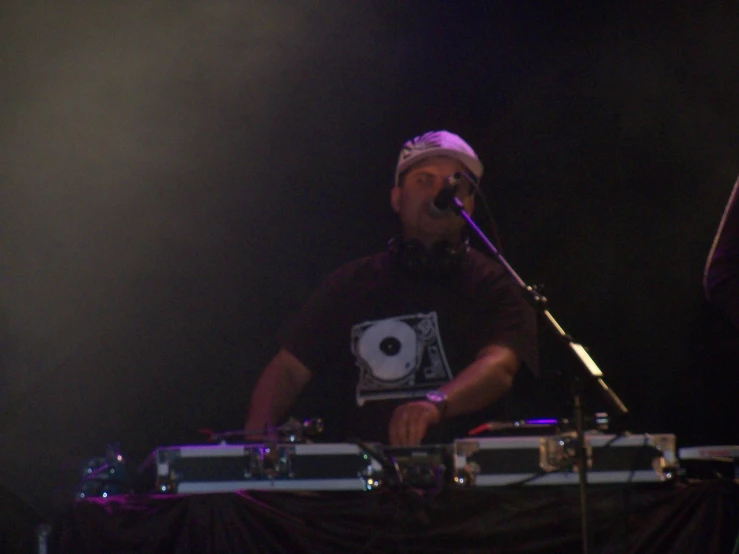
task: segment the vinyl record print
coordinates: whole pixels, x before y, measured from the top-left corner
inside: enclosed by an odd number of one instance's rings
[[[404,322],[396,320],[384,320],[376,323],[365,330],[358,342],[358,354],[368,365],[375,379],[388,382],[396,381],[402,379],[415,370],[418,357],[418,342],[416,332],[411,326]]]

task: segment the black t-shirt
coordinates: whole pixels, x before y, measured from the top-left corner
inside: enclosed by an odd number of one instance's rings
[[[353,438],[388,443],[388,424],[394,408],[399,404],[423,397],[426,392],[439,388],[472,363],[482,349],[492,344],[505,345],[513,349],[525,365],[536,372],[536,317],[523,292],[499,263],[472,249],[463,259],[459,267],[449,275],[416,276],[397,267],[389,253],[385,252],[350,262],[332,274],[316,291],[287,331],[282,344],[315,374],[307,392],[311,415],[322,416],[326,424],[326,440],[345,440]],[[447,443],[466,434],[471,428],[498,415],[501,401],[489,409],[443,421],[429,429],[424,443]]]

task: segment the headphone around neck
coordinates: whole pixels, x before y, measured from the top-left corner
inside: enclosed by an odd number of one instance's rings
[[[429,250],[425,245],[416,239],[405,241],[401,236],[397,236],[388,241],[388,251],[394,266],[398,269],[416,277],[428,276],[433,277],[447,277],[457,271],[470,248],[469,241],[465,240],[455,245],[445,241],[440,241],[433,244]]]

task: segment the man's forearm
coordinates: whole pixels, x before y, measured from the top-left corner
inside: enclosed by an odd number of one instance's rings
[[[281,351],[267,366],[261,376],[252,394],[246,426],[248,431],[260,431],[265,427],[274,427],[294,403],[300,393],[310,379],[310,372],[293,356],[285,351]]]
[[[502,346],[490,346],[478,358],[451,381],[439,389],[447,394],[448,400],[445,416],[450,417],[479,410],[493,403],[502,397],[511,389],[515,375],[520,363],[517,357],[510,348]]]
[[[442,418],[455,416],[480,410],[498,400],[511,389],[514,377],[520,363],[516,355],[510,348],[503,346],[491,346],[482,351],[476,360],[449,382],[439,389],[447,395],[447,403],[445,409],[426,400],[411,401],[395,408],[388,427],[388,434],[391,446],[409,446],[420,444],[429,426],[438,424]]]

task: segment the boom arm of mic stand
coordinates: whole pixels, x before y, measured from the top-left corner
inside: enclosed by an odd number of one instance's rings
[[[565,332],[545,306],[547,301],[534,287],[528,286],[508,263],[467,212],[459,199],[455,197],[450,205],[452,211],[463,218],[478,237],[482,240],[493,255],[504,267],[520,287],[528,293],[530,301],[543,317],[550,327],[558,337],[575,356],[579,362],[578,366],[580,370],[578,376],[587,381],[594,381],[602,397],[613,410],[617,416],[623,416],[628,413],[628,409],[612,389],[607,386],[603,379],[603,373],[581,344],[575,342],[573,338]]]

